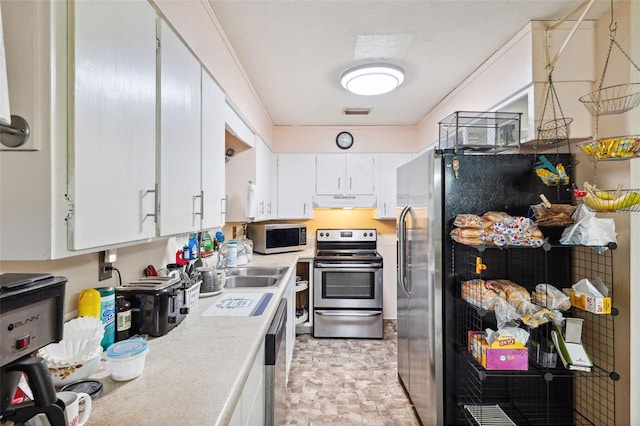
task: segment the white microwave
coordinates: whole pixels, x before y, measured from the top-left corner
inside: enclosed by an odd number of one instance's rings
[[[306,230],[306,226],[293,223],[252,223],[248,225],[248,237],[252,240],[254,252],[265,254],[272,254],[296,251],[301,251],[305,249],[307,237]]]

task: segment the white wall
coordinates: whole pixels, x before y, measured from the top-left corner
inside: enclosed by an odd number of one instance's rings
[[[335,141],[336,135],[342,131],[349,131],[354,136],[354,145],[347,152],[406,152],[413,153],[418,150],[418,129],[414,126],[323,126],[276,126],[273,130],[273,149],[275,153],[318,152],[345,152],[337,147]]]
[[[640,367],[636,361],[640,348],[640,262],[636,262],[640,257],[640,238],[636,237],[640,234],[640,213],[631,215],[630,226],[631,233],[635,236],[630,242],[630,253],[631,265],[629,285],[631,289],[629,303],[632,308],[630,315],[630,335],[629,350],[631,354],[636,354],[630,366],[630,388],[629,401],[640,401]],[[640,1],[632,1],[630,7],[630,55],[637,64],[640,59]],[[640,159],[636,159],[630,162],[630,188],[640,189]],[[640,134],[640,108],[632,110],[632,123],[631,134]],[[631,404],[630,411],[630,424],[635,425],[640,424],[640,404]],[[631,81],[640,81],[640,73],[630,66],[631,74]]]

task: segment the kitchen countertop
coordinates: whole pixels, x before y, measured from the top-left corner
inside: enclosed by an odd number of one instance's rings
[[[270,292],[274,294],[263,315],[252,317],[201,316],[202,312],[214,304],[221,296],[201,298],[188,315],[180,324],[162,337],[149,339],[149,350],[142,375],[130,381],[120,382],[111,380],[105,361],[101,362],[100,370],[91,377],[100,379],[104,386],[102,396],[93,400],[92,412],[87,425],[165,424],[227,424],[232,416],[257,353],[264,342],[264,337],[291,274],[295,274],[297,260],[313,258],[313,250],[267,256],[256,254],[247,266],[290,266],[278,288],[255,288],[225,289],[224,294],[234,292]]]

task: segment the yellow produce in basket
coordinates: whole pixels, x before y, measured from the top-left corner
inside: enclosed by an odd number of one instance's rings
[[[640,204],[640,193],[636,192],[628,192],[615,198],[615,191],[606,191],[598,189],[585,181],[584,188],[587,193],[583,198],[583,202],[590,208],[593,210],[603,212],[613,212],[630,208],[635,205]]]

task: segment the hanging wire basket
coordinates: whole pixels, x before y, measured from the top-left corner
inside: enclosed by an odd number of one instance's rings
[[[579,101],[590,111],[592,115],[606,115],[621,114],[630,110],[640,105],[640,83],[632,83],[628,84],[622,84],[613,86],[605,87],[590,93],[579,98]]]
[[[565,117],[562,110],[557,93],[554,86],[552,76],[553,68],[551,68],[549,73],[546,93],[543,105],[540,124],[537,128],[537,140],[545,144],[558,144],[562,142],[569,142],[570,130],[570,125],[574,119]]]
[[[640,68],[631,58],[615,39],[618,24],[613,21],[613,8],[612,10],[611,22],[609,26],[610,36],[610,42],[598,89],[579,98],[579,100],[596,118],[596,126],[597,124],[597,117],[604,115],[622,114],[640,105],[640,83],[635,83],[621,84],[605,87],[603,86],[611,55],[614,44],[618,49],[635,69],[640,72]]]
[[[560,142],[568,140],[570,136],[570,125],[574,119],[570,118],[566,118],[562,117],[562,118],[542,122],[537,129],[538,133],[538,139],[547,144],[556,144]]]
[[[607,213],[622,212],[640,212],[640,189],[622,189],[620,185],[614,190],[604,190],[596,187],[585,182],[584,186],[585,194],[580,201],[591,211]]]
[[[583,152],[592,160],[622,160],[631,158],[640,157],[640,135],[634,136],[621,136],[609,138],[605,138],[584,142],[578,145]]]

